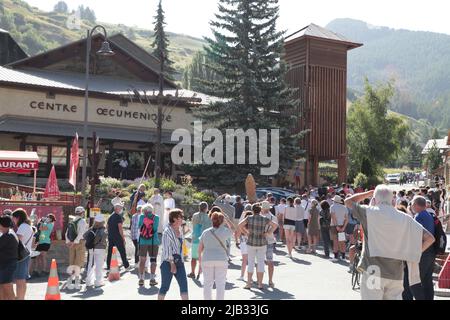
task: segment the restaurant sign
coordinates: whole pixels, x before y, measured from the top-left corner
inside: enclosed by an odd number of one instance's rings
[[[38,162],[36,161],[24,160],[0,160],[0,172],[9,173],[27,174],[31,172],[33,170],[37,170],[38,168]]]

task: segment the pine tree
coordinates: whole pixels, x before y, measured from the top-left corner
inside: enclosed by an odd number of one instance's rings
[[[152,47],[154,48],[153,54],[159,59],[164,59],[164,74],[165,78],[172,80],[176,72],[173,66],[173,61],[169,57],[170,52],[168,49],[169,45],[169,41],[164,29],[165,24],[166,26],[164,12],[162,6],[162,0],[160,0],[157,11],[157,15],[153,18],[155,18],[154,38],[155,37]]]
[[[208,91],[204,84],[210,83],[216,81],[220,79],[214,71],[207,66],[211,63],[205,53],[199,50],[194,56],[190,64],[185,70],[183,77],[183,84],[184,88],[192,90],[198,92],[206,93]]]
[[[215,14],[216,20],[210,23],[214,38],[205,38],[208,44],[205,48],[208,68],[217,76],[213,81],[205,81],[205,92],[222,100],[198,109],[196,114],[203,122],[222,131],[229,129],[269,129],[280,129],[279,151],[280,157],[280,168],[279,175],[283,175],[300,153],[298,139],[300,135],[293,132],[298,122],[297,101],[294,97],[294,91],[288,88],[285,81],[286,67],[281,59],[284,43],[284,32],[276,31],[276,25],[279,15],[278,0],[219,0],[219,14]],[[267,177],[260,176],[260,169],[263,165],[234,165],[196,166],[203,176],[207,175],[213,183],[228,186],[235,186],[243,183],[248,173],[252,173],[258,182],[266,181]]]
[[[69,9],[67,3],[63,1],[59,1],[59,2],[55,4],[54,8],[54,12],[67,14]]]

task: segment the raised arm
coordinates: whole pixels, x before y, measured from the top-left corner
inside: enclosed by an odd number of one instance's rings
[[[346,199],[345,200],[345,205],[346,207],[351,209],[354,203],[358,203],[368,198],[372,198],[374,193],[374,190],[372,190],[367,192],[356,194]]]

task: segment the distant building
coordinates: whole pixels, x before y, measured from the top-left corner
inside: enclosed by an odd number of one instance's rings
[[[7,30],[0,29],[0,66],[6,65],[11,62],[26,58],[27,55],[11,36]]]

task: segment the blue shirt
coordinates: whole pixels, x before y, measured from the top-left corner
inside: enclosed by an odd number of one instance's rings
[[[158,233],[159,217],[156,215],[154,215],[153,214],[149,217],[154,219],[153,226],[153,237],[149,239],[147,239],[139,238],[139,244],[142,245],[160,245],[159,239],[158,237]],[[142,214],[139,217],[139,231],[143,224],[145,216],[146,215]]]
[[[433,217],[428,211],[424,210],[415,216],[415,220],[419,223],[434,236],[435,232],[434,219]]]

